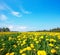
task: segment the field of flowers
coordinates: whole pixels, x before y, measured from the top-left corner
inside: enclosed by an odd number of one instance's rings
[[[15,32],[0,32],[0,55],[60,55],[60,33],[58,32],[20,32],[22,33],[18,32],[19,33]]]

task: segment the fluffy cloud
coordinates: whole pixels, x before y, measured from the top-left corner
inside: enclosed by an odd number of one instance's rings
[[[15,11],[9,6],[5,3],[1,3],[0,6],[0,10],[6,10],[10,13],[7,14],[10,14],[16,17],[21,17],[23,16],[19,13],[21,12],[17,12]]]
[[[12,10],[11,14],[17,17],[22,17],[22,16],[19,12],[13,11]]]
[[[13,25],[9,24],[1,24],[0,22],[0,26],[3,27],[7,27],[12,31],[21,31],[19,32],[23,31],[21,32],[29,31],[33,31],[31,30],[35,31],[36,29],[39,30],[35,27],[31,27],[25,26],[16,25],[12,24]]]
[[[28,27],[22,26],[18,27],[18,28],[23,30],[27,28]]]
[[[33,12],[30,12],[21,7],[20,6],[21,11],[25,14],[31,14]]]
[[[9,29],[13,29],[14,27],[11,25],[8,26]]]
[[[14,25],[6,25],[6,27],[7,27],[12,31],[26,31],[28,27],[24,26]]]
[[[0,20],[3,20],[1,21],[6,20],[7,20],[7,16],[3,14],[0,15]]]
[[[27,11],[23,11],[23,13],[27,14],[31,14],[31,12]]]
[[[10,10],[11,11],[12,10],[7,4],[3,2],[4,3],[0,3],[0,10]]]

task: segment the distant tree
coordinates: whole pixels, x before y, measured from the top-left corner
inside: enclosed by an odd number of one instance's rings
[[[6,31],[10,31],[10,29],[9,28],[5,28]]]
[[[51,29],[50,31],[60,32],[60,28],[53,28],[55,29]]]
[[[52,28],[54,29],[46,30],[40,30],[34,32],[60,32],[60,28]]]
[[[8,28],[3,28],[5,27],[1,28],[0,27],[0,32],[9,32],[11,30]]]
[[[2,32],[2,28],[0,28],[0,32]]]
[[[2,30],[4,32],[7,30],[3,27]]]

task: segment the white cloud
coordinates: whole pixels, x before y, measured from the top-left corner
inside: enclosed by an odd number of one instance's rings
[[[7,27],[12,31],[21,31],[19,32],[23,31],[21,32],[29,31],[33,31],[38,30],[37,27],[33,27],[29,26],[31,27],[25,26],[23,26],[11,24],[0,24],[1,27]]]
[[[5,10],[12,11],[12,10],[7,4],[3,2],[4,3],[0,3],[0,10]]]
[[[12,31],[26,31],[28,27],[24,26],[14,25],[9,24],[11,25],[6,25],[6,27],[7,27]]]
[[[20,6],[21,11],[25,14],[31,14],[33,12],[30,12],[21,7]]]
[[[27,14],[31,14],[31,12],[27,11],[23,11],[23,13]]]
[[[27,28],[28,27],[22,26],[18,27],[18,28],[23,30]]]
[[[6,20],[7,20],[7,16],[3,14],[0,15],[0,20],[3,20],[1,21]]]
[[[22,16],[19,12],[13,11],[12,10],[11,14],[17,17],[22,17]]]
[[[3,2],[3,3],[0,4],[0,9],[3,10],[7,10],[12,11],[12,10],[7,4]]]
[[[8,12],[8,14],[10,14],[16,17],[21,17],[23,16],[19,13],[21,12],[17,12],[15,11],[5,3],[1,3],[0,6],[0,10],[7,10]]]
[[[11,25],[8,26],[9,29],[13,29],[14,27]]]

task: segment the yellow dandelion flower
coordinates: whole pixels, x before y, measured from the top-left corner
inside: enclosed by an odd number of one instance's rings
[[[36,49],[34,49],[32,50],[36,51]]]
[[[1,44],[4,46],[5,44],[6,43]]]
[[[34,41],[37,41],[37,38],[35,38]]]
[[[12,37],[9,37],[9,40],[12,40]]]
[[[29,47],[34,48],[34,45],[32,44],[29,45],[31,46]]]
[[[42,50],[38,50],[37,53],[39,55],[47,55],[46,52],[47,51]]]
[[[59,49],[58,45],[57,47],[56,45],[56,49]]]
[[[56,53],[56,50],[55,49],[51,49],[51,53]]]
[[[31,47],[28,47],[25,49],[30,50],[31,50]]]
[[[1,48],[0,51],[4,50],[4,48]]]
[[[23,53],[23,50],[20,50],[19,53]]]
[[[9,55],[9,53],[6,53],[6,55]]]
[[[24,42],[23,40],[23,44],[26,44],[25,40]]]
[[[22,39],[18,38],[19,41]]]
[[[8,55],[14,55],[14,52],[13,52]]]
[[[39,42],[40,41],[36,41],[37,45]]]
[[[45,37],[43,36],[39,37],[42,39]]]
[[[27,49],[28,48],[24,48],[23,51],[26,51]]]
[[[60,39],[60,35],[59,34],[58,39]]]
[[[49,41],[49,39],[46,39],[46,41]]]
[[[56,42],[56,40],[52,39],[50,39],[50,42]]]
[[[12,46],[15,48],[18,46],[14,45]]]
[[[55,45],[51,43],[47,45],[49,45],[49,46],[53,47]]]
[[[26,53],[22,53],[22,55],[26,55]]]

